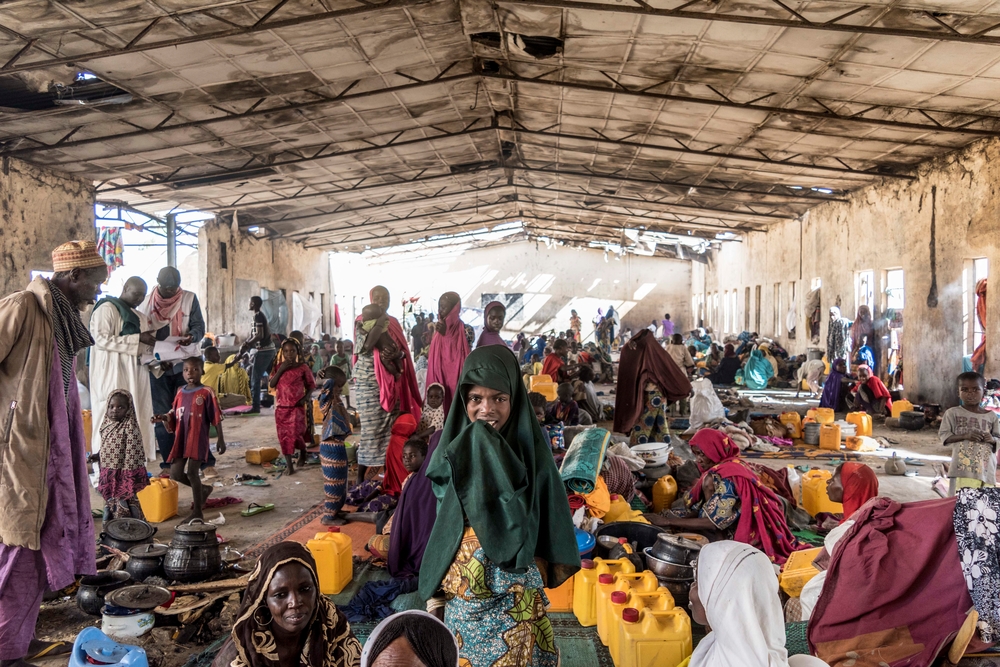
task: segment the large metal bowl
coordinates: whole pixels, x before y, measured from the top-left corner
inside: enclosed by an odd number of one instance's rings
[[[648,569],[652,571],[657,577],[661,577],[673,580],[693,580],[694,576],[694,567],[691,565],[680,565],[658,558],[651,553],[651,548],[645,548],[644,552]]]
[[[660,534],[657,539],[656,543],[651,546],[653,556],[663,561],[672,563],[685,565],[696,559],[702,547],[701,543],[674,534]]]

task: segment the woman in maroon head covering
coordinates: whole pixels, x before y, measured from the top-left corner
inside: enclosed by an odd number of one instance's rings
[[[670,403],[687,398],[691,391],[691,385],[686,375],[670,357],[648,329],[643,329],[631,339],[621,350],[615,405],[614,432],[631,434],[631,445],[661,441],[667,433],[666,412]]]

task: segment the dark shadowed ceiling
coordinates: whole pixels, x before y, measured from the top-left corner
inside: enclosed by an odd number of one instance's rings
[[[355,251],[523,221],[526,234],[570,241],[621,239],[625,228],[708,238],[761,228],[877,180],[910,178],[913,165],[985,137],[1000,136],[1000,3],[992,0],[905,1],[673,0],[389,0],[383,3],[340,0],[10,0],[0,4],[0,153],[75,173],[98,182],[98,199],[161,212],[175,205],[206,210],[314,246]]]

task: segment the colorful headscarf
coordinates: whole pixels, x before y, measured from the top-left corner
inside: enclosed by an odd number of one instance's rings
[[[455,396],[463,365],[470,352],[469,345],[463,322],[460,318],[461,304],[460,297],[456,293],[450,292],[456,302],[444,319],[446,327],[445,333],[434,333],[428,353],[427,384],[438,383],[443,385],[445,389],[444,409],[447,413]]]
[[[261,624],[262,616],[269,619],[270,613],[266,601],[268,588],[277,570],[288,563],[299,563],[308,569],[312,575],[317,593],[316,605],[309,626],[303,631],[307,636],[298,664],[310,667],[355,667],[360,663],[361,645],[354,635],[346,618],[327,597],[320,594],[315,560],[304,545],[286,540],[269,548],[260,558],[250,578],[237,619],[232,629],[231,638],[238,654],[229,667],[280,667],[276,640],[270,626],[273,621]]]
[[[734,539],[761,549],[775,564],[784,564],[790,553],[799,548],[797,541],[791,533],[785,520],[783,503],[779,497],[762,483],[757,475],[739,458],[740,450],[732,439],[720,431],[706,428],[698,431],[690,440],[691,447],[700,451],[715,464],[705,471],[689,492],[694,503],[701,501],[702,487],[706,475],[714,474],[732,482],[740,499],[740,514]]]

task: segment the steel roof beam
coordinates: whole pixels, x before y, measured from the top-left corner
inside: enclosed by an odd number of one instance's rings
[[[452,192],[441,192],[425,195],[412,199],[402,200],[384,204],[370,204],[366,206],[314,213],[288,218],[271,218],[249,217],[252,213],[252,209],[241,209],[241,227],[279,224],[340,215],[347,217],[360,211],[373,210],[382,210],[399,207],[412,207],[421,203],[450,197],[465,196],[484,192],[507,189],[521,189],[563,195],[569,195],[579,198],[597,198],[610,201],[610,205],[621,205],[614,202],[627,203],[641,209],[669,208],[692,209],[729,215],[748,221],[766,223],[772,220],[784,220],[794,216],[736,211],[685,204],[605,194],[596,194],[584,191],[565,190],[543,186],[500,183],[501,179],[496,179],[491,185]],[[302,236],[321,231],[328,225],[336,222],[325,222],[315,228],[282,235],[286,237]],[[665,209],[664,213],[676,213]],[[518,168],[511,168],[516,173]]]
[[[906,37],[939,41],[952,41],[981,44],[1000,45],[1000,38],[986,34],[1000,27],[1000,17],[995,18],[996,24],[984,30],[969,34],[959,32],[953,28],[941,30],[899,28],[844,24],[839,21],[869,6],[863,5],[827,22],[803,20],[799,18],[782,19],[774,17],[693,11],[681,8],[694,3],[686,2],[676,9],[655,8],[646,3],[635,0],[639,6],[565,0],[496,0],[498,4],[543,6],[567,9],[618,13],[635,15],[771,26],[843,33]],[[959,23],[964,19],[976,18],[976,15],[957,15]],[[944,9],[950,16],[955,14]]]
[[[783,167],[828,171],[834,173],[871,178],[892,178],[908,180],[915,180],[915,176],[894,174],[840,167],[827,166],[797,161],[772,159],[693,149],[683,146],[677,147],[623,140],[613,140],[602,135],[596,136],[577,135],[563,132],[550,132],[542,130],[533,130],[521,126],[514,128],[502,128],[506,131],[524,135],[593,142],[646,150],[660,150],[669,152],[710,157],[722,160],[732,160]],[[889,168],[914,169],[912,165],[897,165]],[[559,146],[558,150],[575,150]]]
[[[63,150],[96,143],[114,142],[135,137],[152,135],[184,129],[209,126],[219,123],[236,121],[263,116],[348,102],[380,95],[388,95],[435,85],[457,82],[478,77],[476,73],[470,72],[451,75],[446,75],[449,67],[436,77],[428,81],[411,82],[395,86],[354,93],[349,92],[359,81],[350,84],[339,94],[333,97],[322,96],[310,101],[286,104],[279,107],[261,108],[260,104],[265,98],[250,106],[247,111],[198,120],[170,124],[162,121],[157,126],[117,134],[92,137],[48,145],[44,144],[20,149],[0,150],[0,156],[22,157],[26,155],[48,150]],[[4,144],[24,138],[39,144],[36,140],[22,136],[0,139]],[[10,117],[10,120],[24,120],[22,115]],[[168,121],[177,111],[173,111],[164,118]],[[272,97],[284,97],[287,93]]]
[[[15,61],[34,46],[40,37],[28,37],[8,28],[0,26],[0,31],[24,41],[26,45],[18,55],[0,70],[2,74],[41,69],[59,65],[79,63],[104,58],[233,37],[265,31],[342,18],[375,11],[426,4],[429,0],[390,0],[377,4],[365,1],[357,7],[291,17],[285,19],[271,20],[272,15],[289,0],[279,0],[267,13],[253,24],[185,37],[145,42],[141,41],[157,23],[164,19],[172,19],[194,12],[185,12],[154,17],[143,27],[136,34],[126,46],[119,48],[111,48],[73,56],[54,56],[46,50],[50,58],[17,65]],[[218,21],[208,10],[203,13]]]
[[[813,111],[805,109],[795,109],[744,102],[737,102],[727,98],[707,98],[665,93],[649,92],[653,88],[669,82],[664,82],[639,90],[630,89],[610,78],[617,87],[609,87],[577,82],[562,81],[543,78],[552,72],[536,78],[524,77],[508,71],[507,73],[482,71],[483,78],[526,84],[545,86],[612,95],[619,95],[663,101],[679,102],[689,104],[741,109],[775,114],[797,116],[818,120],[829,120],[873,125],[931,133],[949,133],[995,137],[1000,136],[1000,129],[993,130],[900,121],[871,118],[860,115],[840,115],[827,111]],[[1000,125],[1000,117],[989,116],[985,117],[974,114],[951,114],[968,118],[973,115],[979,120],[991,120]],[[904,111],[919,111],[908,108]],[[883,107],[899,110],[899,108]]]

